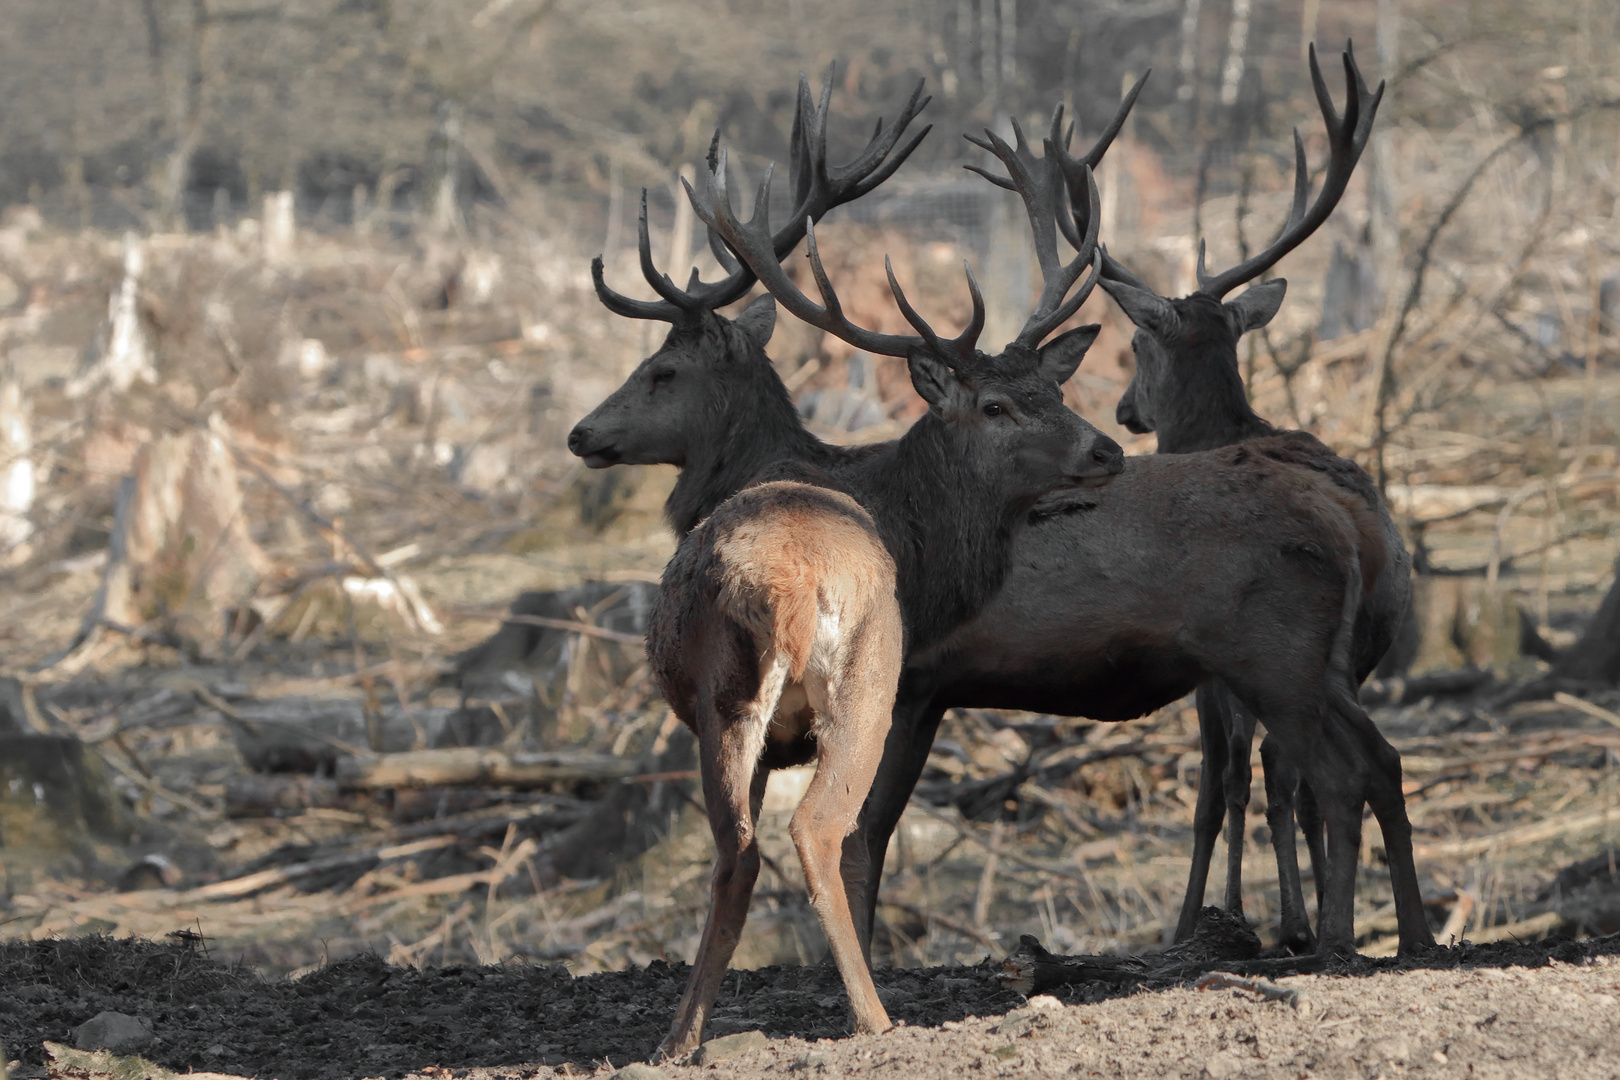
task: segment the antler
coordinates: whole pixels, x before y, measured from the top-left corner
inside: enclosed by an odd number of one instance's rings
[[[919,336],[895,335],[876,332],[852,324],[845,315],[820,259],[812,222],[806,217],[803,227],[808,237],[808,257],[825,307],[812,302],[792,281],[776,256],[768,223],[771,170],[767,170],[755,198],[752,218],[745,223],[738,220],[731,204],[726,175],[726,156],[722,151],[716,169],[711,172],[704,192],[700,193],[687,184],[687,192],[700,219],[717,231],[782,306],[801,320],[826,331],[856,347],[877,354],[904,357],[919,347],[926,347],[945,360],[970,360],[985,320],[984,300],[970,269],[966,272],[973,303],[973,315],[965,331],[955,339],[942,340],[911,306],[886,259],[889,284],[900,309]]]
[[[1151,73],[1149,68],[1137,80],[1123,98],[1113,118],[1087,151],[1077,158],[1066,152],[1076,130],[1072,122],[1065,131],[1063,127],[1064,108],[1061,102],[1054,110],[1046,142],[1056,149],[1047,149],[1047,157],[1054,158],[1068,189],[1074,215],[1061,215],[1056,223],[1068,242],[1079,250],[1082,244],[1082,235],[1089,230],[1089,220],[1078,220],[1078,212],[1090,209],[1090,198],[1081,199],[1086,187],[1085,170],[1095,170],[1121,129]],[[993,183],[1008,190],[1015,190],[1014,183],[1008,178],[996,176],[972,166],[967,166]],[[985,144],[969,137],[979,146]]]
[[[1292,208],[1281,235],[1266,249],[1242,263],[1214,276],[1205,269],[1205,245],[1200,239],[1197,273],[1199,291],[1218,298],[1260,275],[1306,239],[1328,218],[1342,195],[1368,139],[1385,86],[1381,80],[1376,91],[1370,94],[1348,43],[1343,56],[1348,99],[1342,116],[1336,112],[1317,60],[1314,44],[1309,49],[1310,74],[1329,138],[1330,154],[1322,189],[1308,211],[1306,205],[1310,182],[1304,147],[1297,128],[1294,132],[1295,154],[1295,182]]]
[[[1044,141],[1045,158],[1036,160],[1019,125],[1013,120],[1016,148],[987,129],[984,139],[966,134],[968,141],[994,154],[1008,168],[1008,178],[1000,177],[974,165],[965,166],[994,183],[1017,192],[1023,200],[1031,223],[1035,248],[1045,287],[1035,307],[1014,343],[1033,350],[1053,330],[1071,317],[1088,298],[1100,272],[1100,264],[1095,258],[1100,217],[1098,192],[1090,163],[1081,162],[1081,176],[1087,193],[1086,236],[1074,242],[1079,254],[1068,264],[1061,263],[1057,248],[1057,221],[1074,218],[1068,206],[1068,190],[1061,173],[1055,136]],[[1088,262],[1094,268],[1089,282],[1072,296],[1067,295]],[[1061,119],[1061,105],[1054,115],[1054,134]]]
[[[828,68],[819,102],[813,102],[806,77],[801,72],[790,149],[790,177],[796,205],[787,225],[768,239],[776,261],[787,256],[804,236],[807,222],[818,220],[834,207],[862,196],[889,178],[931,130],[928,124],[895,152],[899,138],[932,98],[923,96],[921,79],[895,122],[886,126],[879,120],[865,149],[851,164],[829,169],[826,157],[826,131],[836,64]],[[638,247],[642,274],[661,300],[643,301],[624,296],[605,285],[602,256],[592,260],[592,275],[599,298],[612,312],[627,317],[680,323],[740,299],[756,281],[755,269],[735,258],[711,224],[708,244],[728,276],[713,283],[704,283],[695,267],[684,290],[653,264],[647,216],[647,193],[643,188],[638,225]],[[711,175],[717,170],[719,134],[717,130],[706,158]]]

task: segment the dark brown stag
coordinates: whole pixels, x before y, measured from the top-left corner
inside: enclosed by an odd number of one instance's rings
[[[1355,685],[1359,686],[1388,649],[1410,602],[1410,559],[1398,531],[1370,478],[1355,464],[1337,455],[1308,433],[1278,430],[1251,409],[1239,371],[1236,344],[1243,333],[1267,324],[1282,303],[1287,281],[1270,279],[1223,303],[1225,294],[1259,277],[1325,223],[1342,195],[1369,137],[1384,86],[1370,92],[1348,48],[1343,56],[1347,90],[1343,115],[1336,111],[1312,47],[1308,61],[1328,137],[1329,158],[1320,192],[1309,201],[1310,176],[1300,134],[1295,130],[1296,171],[1292,208],[1279,237],[1264,250],[1225,272],[1209,274],[1200,241],[1197,292],[1180,299],[1160,298],[1111,258],[1106,264],[1104,286],[1138,328],[1132,342],[1138,367],[1115,412],[1120,423],[1135,433],[1156,432],[1160,454],[1181,454],[1240,444],[1277,461],[1325,475],[1378,516],[1379,573],[1370,579],[1358,613],[1352,650]],[[1204,761],[1195,816],[1193,865],[1176,932],[1177,941],[1191,935],[1203,899],[1211,856],[1225,813],[1228,857],[1224,907],[1242,913],[1241,863],[1250,785],[1250,753],[1256,720],[1218,680],[1199,686],[1197,701]],[[1304,907],[1294,840],[1295,796],[1320,889],[1323,857],[1319,816],[1309,788],[1301,789],[1297,771],[1269,736],[1261,746],[1267,793],[1267,815],[1280,871],[1282,942],[1300,952],[1313,942]],[[1381,759],[1395,754],[1374,730],[1363,732]]]
[[[665,572],[648,636],[649,663],[668,702],[698,737],[705,802],[717,848],[711,903],[688,988],[659,1057],[676,1055],[694,1048],[744,923],[760,860],[754,828],[770,769],[816,761],[816,771],[790,826],[815,910],[848,991],[858,1033],[888,1028],[841,878],[842,851],[881,760],[905,650],[932,645],[969,617],[1001,584],[1016,529],[1043,495],[1105,484],[1124,463],[1119,446],[1064,407],[1060,390],[1092,339],[1094,327],[1042,342],[1081,305],[1097,279],[1073,289],[1097,252],[1094,229],[1068,264],[1059,261],[1051,183],[1035,186],[1020,176],[1047,285],[1023,330],[1000,356],[990,358],[975,347],[984,323],[984,305],[969,270],[974,316],[961,336],[944,340],[911,307],[890,270],[889,286],[916,335],[877,334],[848,322],[819,259],[813,229],[807,227],[811,265],[824,304],[812,303],[782,272],[768,220],[770,172],[756,195],[753,221],[741,223],[730,210],[723,153],[695,205],[791,312],[862,349],[907,359],[913,384],[930,409],[899,441],[838,463],[789,463],[724,502],[685,537]]]
[[[930,699],[921,719],[937,723],[937,703],[1010,707],[1120,719],[1141,714],[1212,678],[1222,679],[1245,706],[1265,717],[1286,755],[1303,768],[1322,804],[1327,834],[1321,948],[1352,951],[1354,880],[1362,803],[1371,801],[1387,839],[1404,948],[1417,948],[1430,939],[1411,861],[1409,824],[1400,792],[1398,756],[1384,755],[1367,733],[1377,734],[1353,695],[1349,651],[1364,580],[1377,578],[1382,540],[1376,515],[1328,479],[1237,446],[1204,454],[1142,459],[1086,504],[1021,533],[1008,582],[977,617],[935,647],[911,647],[900,700]],[[898,705],[889,751],[869,803],[868,861],[877,862],[934,733],[905,722]],[[1033,172],[1033,155],[991,136],[985,143],[1017,179]],[[739,252],[780,299],[785,275],[757,248]],[[739,238],[717,210],[696,199],[698,213],[735,247]]]
[[[1292,718],[1290,744],[1318,752],[1318,767],[1333,776],[1329,790],[1359,800],[1367,764],[1334,718],[1353,703],[1324,708],[1333,643],[1355,558],[1348,542],[1357,519],[1332,490],[1258,456],[1229,451],[1139,459],[1107,488],[1047,506],[1015,539],[1010,576],[984,611],[936,647],[909,652],[885,752],[858,834],[846,845],[843,872],[864,944],[869,939],[879,883],[873,874],[923,766],[945,708],[956,706],[1021,708],[1114,721],[1140,716],[1181,697],[1212,675],[1239,673],[1240,700],[1265,703]],[[680,531],[734,493],[751,474],[786,463],[826,469],[871,451],[827,446],[806,431],[764,351],[771,309],[753,305],[735,323],[714,315],[715,332],[696,348],[667,343],[574,430],[569,446],[595,468],[625,461],[674,463],[684,471],[665,512]],[[1320,948],[1353,948],[1350,918],[1360,813],[1352,810],[1342,818],[1327,934]],[[1389,844],[1397,895],[1418,899],[1402,803],[1374,803]],[[1403,949],[1431,941],[1420,903],[1399,907]]]

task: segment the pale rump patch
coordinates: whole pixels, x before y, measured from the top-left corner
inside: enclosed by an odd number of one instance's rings
[[[753,633],[763,655],[770,649],[788,657],[790,678],[800,680],[814,658],[824,674],[835,670],[842,623],[891,605],[898,619],[894,562],[879,540],[868,515],[852,498],[842,493],[790,482],[761,485],[742,493],[756,503],[748,517],[714,544],[721,575],[720,610]],[[783,505],[771,496],[805,496],[809,491],[817,502],[831,503],[836,512],[797,501]]]

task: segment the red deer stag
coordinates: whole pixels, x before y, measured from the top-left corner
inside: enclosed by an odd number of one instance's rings
[[[1303,770],[1322,806],[1328,836],[1319,952],[1353,952],[1354,883],[1363,802],[1371,802],[1386,839],[1404,951],[1432,944],[1412,861],[1410,829],[1399,787],[1399,756],[1380,739],[1354,697],[1349,652],[1364,581],[1380,574],[1381,533],[1376,514],[1329,479],[1238,446],[1205,453],[1140,459],[1104,490],[1072,497],[1019,532],[1007,580],[976,617],[936,644],[910,643],[888,745],[862,821],[866,853],[846,851],[846,860],[866,881],[864,912],[868,934],[877,902],[874,876],[946,705],[1014,708],[1115,720],[1140,716],[1217,677],[1253,712],[1264,717],[1286,755]],[[783,303],[791,284],[758,244],[749,250],[722,202],[694,199],[698,214],[732,245]],[[1037,164],[1021,140],[1017,150],[991,135],[988,144],[1014,176],[1031,174]],[[951,591],[951,581],[934,580],[929,587]]]
[[[687,534],[664,574],[648,636],[649,663],[665,698],[698,737],[705,802],[718,851],[710,904],[690,983],[658,1056],[678,1055],[695,1047],[745,920],[760,861],[754,827],[770,769],[816,761],[816,772],[789,826],[815,910],[849,994],[857,1032],[884,1031],[890,1024],[877,995],[841,877],[842,852],[882,756],[906,649],[937,643],[999,588],[1017,527],[1043,495],[1106,484],[1124,464],[1120,447],[1063,406],[1060,386],[1076,368],[1096,329],[1087,327],[1041,343],[1083,303],[1097,277],[1073,289],[1097,249],[1094,229],[1068,264],[1059,260],[1052,193],[1064,194],[1061,183],[1016,177],[1029,209],[1045,288],[1021,333],[999,357],[977,350],[985,308],[969,269],[974,316],[960,337],[944,340],[916,313],[889,269],[893,297],[917,335],[875,333],[848,322],[822,266],[808,222],[809,260],[824,304],[812,303],[782,271],[768,224],[770,172],[757,192],[753,220],[743,224],[730,212],[723,153],[702,196],[692,193],[693,203],[782,303],[799,317],[867,351],[907,359],[913,383],[930,409],[902,438],[830,470],[798,462],[764,473]]]
[[[1190,692],[1209,672],[1253,671],[1242,683],[1270,696],[1288,696],[1295,710],[1320,713],[1321,685],[1347,568],[1317,537],[1344,532],[1329,495],[1271,462],[1228,452],[1140,459],[1099,498],[1092,492],[1051,501],[1014,540],[1013,571],[989,608],[953,635],[952,646],[908,653],[884,757],[857,834],[846,844],[843,874],[864,943],[869,942],[883,853],[922,769],[943,712],[954,706],[1022,708],[1115,721],[1141,716]],[[828,446],[807,432],[763,348],[771,325],[762,301],[735,322],[713,314],[714,332],[694,342],[675,335],[570,434],[569,448],[596,469],[624,461],[676,464],[683,472],[665,514],[681,534],[761,470],[789,463],[837,472],[874,449]],[[1394,879],[1417,888],[1409,848],[1401,848],[1404,807],[1383,807]],[[1400,907],[1403,949],[1431,942],[1420,903]],[[1339,933],[1326,947],[1353,948],[1348,918],[1354,893],[1340,900]],[[1238,610],[1263,614],[1271,623],[1228,634]],[[1299,744],[1321,748],[1328,767],[1342,755],[1321,736],[1304,735]],[[1335,784],[1356,788],[1360,757],[1338,773]],[[1352,889],[1355,839],[1346,838],[1351,871],[1339,874]],[[1293,683],[1289,665],[1297,654],[1308,678]],[[1100,159],[1104,139],[1086,157]],[[1124,108],[1108,130],[1118,131]]]
[[[1384,86],[1370,93],[1348,48],[1343,57],[1347,89],[1342,117],[1335,109],[1312,47],[1308,61],[1331,148],[1321,191],[1307,208],[1310,180],[1302,142],[1295,131],[1296,168],[1293,204],[1278,240],[1241,264],[1219,274],[1207,273],[1200,241],[1197,292],[1175,300],[1156,295],[1115,261],[1107,260],[1103,285],[1138,328],[1132,342],[1138,367],[1115,412],[1119,422],[1135,433],[1157,432],[1160,454],[1181,454],[1237,444],[1290,466],[1320,472],[1377,517],[1379,529],[1363,542],[1377,547],[1373,562],[1382,568],[1369,581],[1357,615],[1352,651],[1355,686],[1367,677],[1388,649],[1410,602],[1410,560],[1401,536],[1369,476],[1306,432],[1277,430],[1250,408],[1238,366],[1237,343],[1243,333],[1268,324],[1282,303],[1287,281],[1274,278],[1224,303],[1221,297],[1265,272],[1324,223],[1342,195],[1369,136]],[[1241,864],[1250,783],[1250,753],[1256,720],[1218,680],[1200,685],[1197,696],[1204,761],[1195,816],[1193,864],[1176,931],[1177,941],[1191,936],[1203,899],[1211,856],[1221,828],[1223,803],[1227,825],[1226,910],[1242,913]],[[1308,950],[1313,942],[1304,906],[1294,842],[1295,797],[1317,875],[1319,903],[1323,857],[1319,815],[1308,787],[1301,790],[1298,773],[1269,736],[1261,745],[1267,792],[1267,813],[1281,881],[1281,941],[1298,952]],[[1374,728],[1364,731],[1377,756],[1394,754]],[[1083,230],[1084,222],[1073,222],[1067,232]]]

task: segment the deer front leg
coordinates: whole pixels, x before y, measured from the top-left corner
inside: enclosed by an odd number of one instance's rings
[[[1227,754],[1225,771],[1222,782],[1227,810],[1227,876],[1225,888],[1224,907],[1227,912],[1241,915],[1243,910],[1242,887],[1242,863],[1246,838],[1246,812],[1250,797],[1252,774],[1250,760],[1255,722],[1252,714],[1240,707],[1223,684],[1216,684],[1215,693],[1225,704]]]
[[[903,689],[892,710],[892,720],[883,739],[882,757],[854,831],[845,841],[846,854],[843,865],[861,873],[861,880],[844,880],[863,954],[870,962],[870,946],[875,922],[882,871],[889,843],[928,759],[930,749],[945,710],[931,702],[931,690]],[[847,850],[859,844],[865,851],[854,855]]]
[[[1188,883],[1173,940],[1178,943],[1192,938],[1204,899],[1210,862],[1221,831],[1225,801],[1224,782],[1228,745],[1225,735],[1231,702],[1229,697],[1218,694],[1213,683],[1207,682],[1198,687],[1195,693],[1202,757],[1193,823],[1193,851]]]

